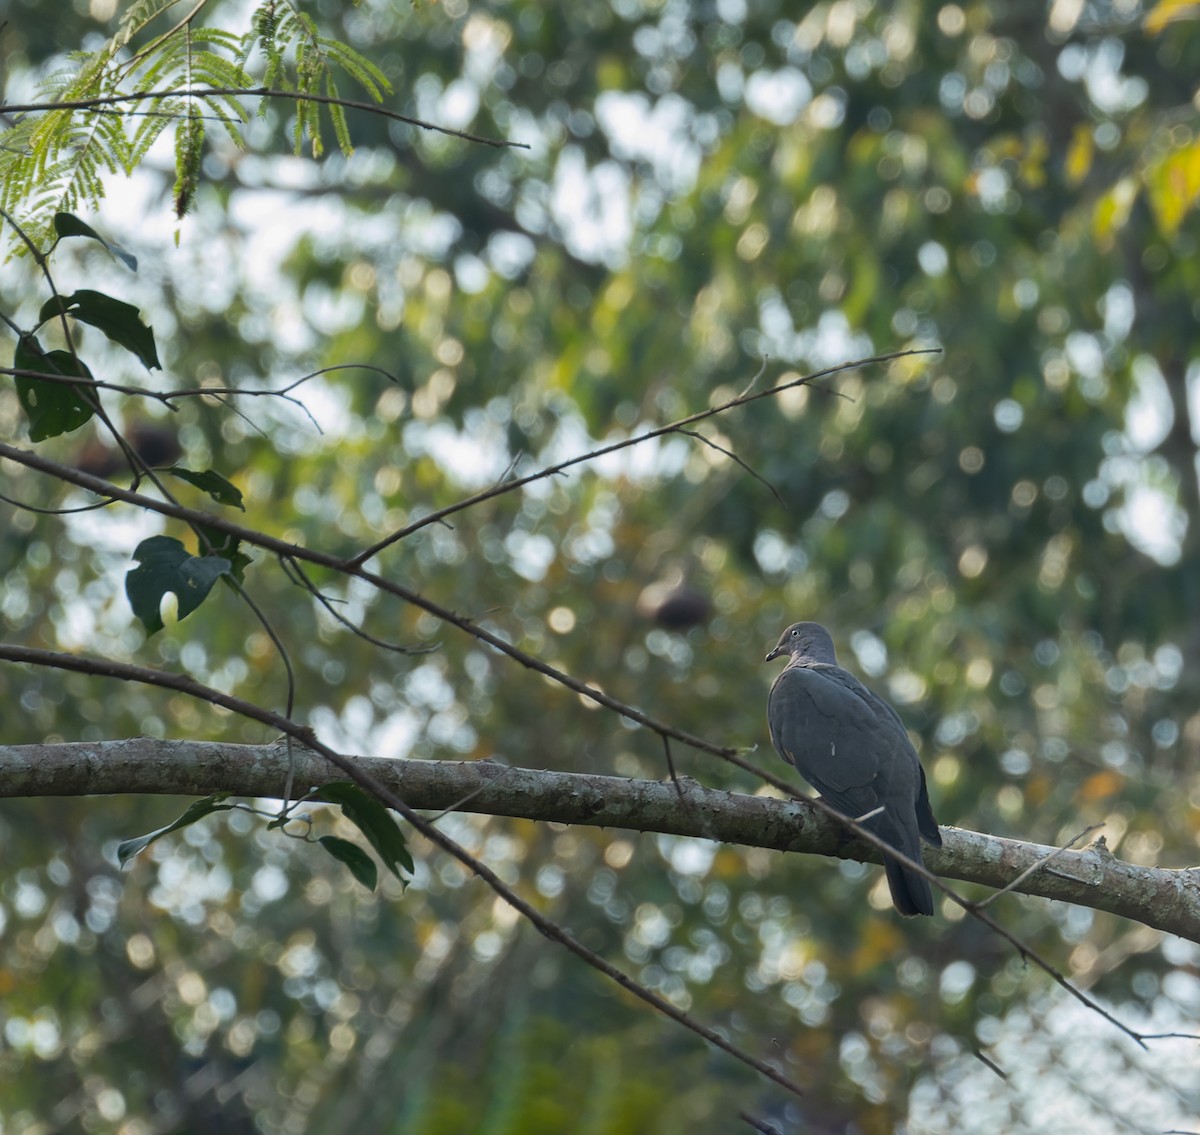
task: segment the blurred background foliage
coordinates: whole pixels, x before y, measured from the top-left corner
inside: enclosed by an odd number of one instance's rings
[[[939,345],[945,353],[846,375],[720,416],[702,429],[776,486],[780,499],[713,447],[676,435],[486,503],[383,552],[378,569],[656,716],[766,761],[764,652],[792,618],[818,618],[832,628],[844,661],[893,699],[918,739],[941,822],[1051,844],[1102,821],[1109,848],[1138,864],[1191,865],[1200,835],[1200,490],[1198,20],[1188,4],[1056,0],[1048,5],[663,0],[319,2],[301,8],[384,69],[402,113],[530,146],[502,151],[356,114],[352,158],[291,156],[288,105],[251,122],[247,152],[214,142],[192,215],[173,219],[169,145],[129,181],[113,180],[94,224],[141,258],[134,277],[92,245],[55,253],[59,291],[96,286],[140,305],[155,328],[166,374],[139,375],[114,357],[105,378],[150,384],[278,388],[318,368],[340,366],[294,391],[307,409],[268,398],[190,401],[169,418],[149,401],[109,402],[127,432],[194,468],[215,467],[246,492],[248,524],[344,554],[474,489],[731,397],[768,361],[761,385],[883,350]],[[369,895],[332,862],[236,813],[164,839],[122,875],[112,866],[115,841],[167,822],[182,802],[124,799],[6,801],[0,809],[0,1127],[3,1131],[554,1132],[730,1131],[744,1109],[787,1132],[1153,1131],[1186,1126],[1200,1109],[1190,1042],[1156,1042],[1146,1057],[952,907],[920,926],[895,918],[876,868],[679,840],[451,815],[445,827],[588,944],[788,1071],[808,1092],[794,1101],[650,1014],[543,941],[458,867],[419,845],[415,882]],[[298,666],[300,714],[343,750],[422,759],[494,758],[536,767],[664,777],[657,740],[390,599],[323,578],[353,623],[435,654],[386,654],[347,632],[260,556],[246,580]],[[0,505],[0,614],[9,640],[174,667],[277,708],[285,695],[280,658],[231,593],[218,589],[201,614],[147,642],[132,621],[121,586],[132,548],[160,522],[107,510],[58,516]],[[1200,950],[1110,916],[1008,896],[998,910],[1009,926],[1137,1028],[1197,1031]],[[12,667],[0,670],[5,742],[132,735],[264,740],[260,730],[178,696]],[[0,2],[0,60],[8,103],[115,28],[115,0],[78,0],[46,20],[33,0]],[[9,260],[0,281],[5,313],[26,327],[46,295],[27,262]],[[84,504],[80,494],[7,466],[4,494],[45,509]],[[112,453],[86,430],[45,444],[51,455],[110,472]],[[681,772],[749,792],[758,786],[711,758],[675,750]],[[212,0],[198,18],[240,32],[246,6]],[[0,429],[25,437],[14,393],[0,386]],[[84,355],[103,371],[104,345],[82,328]]]

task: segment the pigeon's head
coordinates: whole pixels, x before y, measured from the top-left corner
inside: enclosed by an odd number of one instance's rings
[[[809,662],[836,664],[835,649],[830,635],[821,625],[811,622],[799,622],[791,625],[784,630],[775,648],[768,653],[765,660],[769,661],[784,655],[802,659]]]

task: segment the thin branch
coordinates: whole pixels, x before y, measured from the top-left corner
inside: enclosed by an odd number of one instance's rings
[[[779,1129],[766,1121],[756,1116],[749,1112],[743,1110],[739,1112],[739,1117],[751,1127],[762,1135],[781,1135]]]
[[[676,432],[693,438],[721,453],[735,462],[752,477],[765,486],[772,494],[781,507],[786,509],[787,505],[775,486],[735,453],[712,440],[699,432],[684,428],[679,428]]]
[[[393,384],[398,384],[399,380],[394,374],[384,368],[368,363],[357,362],[349,363],[333,364],[308,373],[298,378],[277,392],[266,392],[262,393],[273,393],[286,394],[312,379],[330,373],[334,373],[345,370],[364,370],[378,375],[385,378]]]
[[[0,500],[18,509],[40,515],[55,516],[70,515],[98,510],[113,504],[113,500],[105,500],[86,505],[66,507],[57,507],[53,508],[36,506],[7,495],[0,493]]]
[[[841,373],[914,355],[940,353],[940,348],[913,348],[845,363],[816,372],[763,391],[743,394],[717,405],[617,442],[611,443],[527,475],[490,487],[458,502],[425,515],[377,542],[345,562],[347,566],[359,566],[386,548],[428,525],[440,521],[450,515],[542,479],[557,475],[572,467],[671,433],[683,432],[683,428],[749,403]]]
[[[350,621],[337,610],[332,601],[320,590],[303,569],[299,562],[289,557],[280,556],[279,561],[285,574],[292,582],[308,591],[335,620],[356,636],[384,650],[405,655],[417,655],[434,652],[439,648],[437,644],[418,646],[406,646],[376,637]]]
[[[218,515],[150,497],[46,458],[42,454],[0,441],[0,456],[60,480],[191,525],[200,524],[267,551],[331,569],[359,579],[426,612],[561,685],[663,736],[668,736],[698,750],[710,753],[760,776],[762,771],[740,757],[735,749],[719,745],[668,724],[580,680],[509,643],[505,639],[423,595],[363,567],[349,565],[339,557],[277,538]]]
[[[751,378],[738,396],[743,398],[749,395],[765,373],[770,359],[769,355],[763,354],[759,369]]]
[[[106,390],[127,395],[147,397],[169,405],[169,400],[173,395],[157,392],[146,388],[114,383],[78,375],[68,375],[57,372],[0,366],[0,374],[46,382],[81,387],[91,390]],[[196,393],[209,393],[206,389]]]
[[[1092,832],[1104,827],[1104,823],[1097,823],[1088,826],[1066,843],[1048,854],[1030,866],[1012,881],[1004,887],[974,905],[977,910],[990,904],[1007,892],[1018,889],[1020,884],[1033,873],[1042,869],[1048,864],[1061,856],[1063,852],[1070,850],[1077,843]]]
[[[441,126],[408,116],[373,103],[319,94],[262,87],[248,88],[207,87],[201,89],[165,90],[106,95],[42,103],[0,104],[0,114],[45,113],[60,110],[92,110],[106,106],[142,101],[187,98],[202,100],[214,97],[258,97],[332,105],[362,111],[422,129],[499,149],[510,148],[532,149],[529,144],[495,139]]]
[[[480,785],[446,807],[430,818],[430,823],[436,823],[448,815],[466,810],[465,806],[487,789],[487,785],[481,783]]]
[[[972,1055],[1003,1081],[1008,1081],[1008,1076],[1003,1069],[979,1050],[973,1050]]]
[[[353,758],[339,753],[319,740],[312,729],[287,717],[197,682],[189,676],[112,661],[0,643],[0,659],[116,679],[176,691],[271,727],[315,752],[408,821],[426,839],[457,860],[536,927],[548,939],[560,945],[639,999],[792,1093],[802,1095],[801,1087],[772,1065],[748,1053],[722,1035],[641,984],[583,944],[568,931],[518,895],[487,866],[413,808]]]

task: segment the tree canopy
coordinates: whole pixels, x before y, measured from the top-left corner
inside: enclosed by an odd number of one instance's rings
[[[775,0],[93,1],[52,19],[17,0],[0,26],[0,762],[47,745],[42,779],[0,806],[0,1125],[4,1131],[1149,1131],[1184,1128],[1200,1113],[1194,1072],[1200,945],[1168,919],[1135,921],[1106,904],[1005,894],[977,912],[940,897],[935,919],[899,920],[871,854],[811,807],[790,809],[822,855],[706,838],[701,804],[685,780],[659,828],[596,827],[577,811],[473,810],[479,786],[404,820],[342,783],[276,822],[304,741],[337,754],[511,768],[547,810],[575,790],[525,771],[694,780],[713,790],[783,796],[754,767],[787,781],[765,731],[770,668],[761,663],[784,624],[816,618],[832,630],[843,662],[900,709],[942,824],[997,838],[969,846],[981,859],[1008,842],[1074,848],[1037,869],[1083,888],[1107,856],[1128,865],[1130,892],[1194,903],[1200,837],[1200,25],[1191,5],[832,2],[791,9]],[[791,1082],[801,1096],[647,1007],[546,932],[557,927],[592,956]],[[127,775],[134,788],[79,788],[72,775]],[[435,841],[453,840],[526,912]],[[992,892],[945,863],[969,904]]]

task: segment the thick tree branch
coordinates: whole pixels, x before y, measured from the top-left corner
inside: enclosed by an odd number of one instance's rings
[[[811,803],[716,791],[685,777],[676,784],[509,767],[489,762],[417,761],[357,758],[357,765],[415,809],[459,811],[713,839],[721,842],[879,862],[878,854],[860,841],[846,841],[840,825]],[[282,793],[287,769],[286,745],[255,746],[136,738],[127,740],[0,747],[0,797],[141,793],[187,795],[227,792],[240,795],[276,797]],[[1107,911],[1200,943],[1200,869],[1175,870],[1138,866],[1117,859],[1101,845],[1075,852],[956,828],[944,828],[945,847],[924,849],[925,865],[943,877],[999,888],[1041,863],[1016,889],[1023,893]],[[315,752],[294,745],[297,795],[338,776],[326,760]]]

